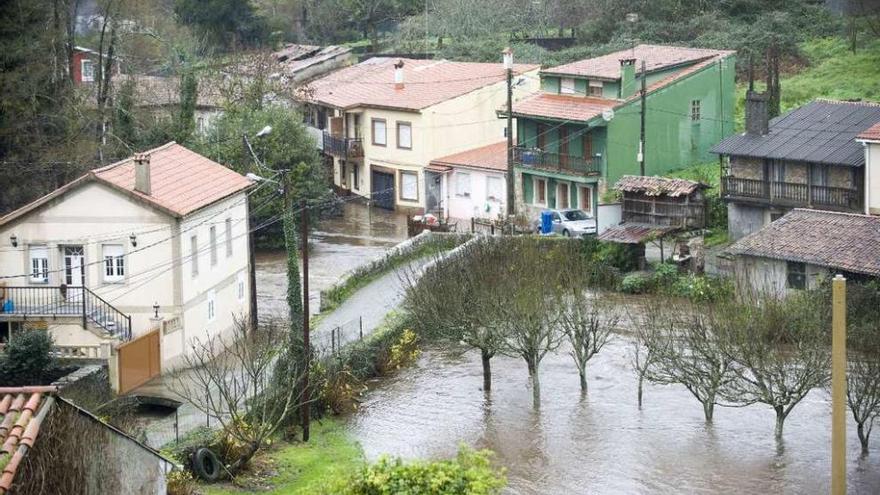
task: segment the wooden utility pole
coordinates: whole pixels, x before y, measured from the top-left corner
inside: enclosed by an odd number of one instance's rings
[[[640,121],[640,138],[638,155],[640,166],[640,175],[644,176],[646,172],[645,169],[645,138],[646,116],[646,65],[645,60],[642,60],[641,67],[641,93],[640,98],[641,102]]]
[[[303,441],[307,442],[309,439],[310,405],[309,370],[311,358],[310,345],[310,330],[309,326],[310,322],[309,305],[309,259],[308,249],[309,211],[307,203],[304,198],[301,203],[301,212],[302,216],[301,225],[303,276],[302,294],[303,306],[303,354],[304,358],[303,383],[303,393],[302,419]]]
[[[513,85],[513,55],[512,51],[508,46],[503,53],[503,60],[506,71],[507,95],[507,157],[506,192],[507,212],[508,218],[512,221],[515,214],[515,185],[514,162],[513,121],[512,113]]]
[[[833,280],[832,303],[832,449],[832,495],[844,495],[846,491],[846,337],[846,279],[838,273]]]
[[[250,327],[251,332],[256,332],[258,325],[258,314],[257,301],[256,280],[255,257],[255,250],[256,248],[255,237],[250,196],[248,196],[247,207],[248,220],[247,224],[248,228],[249,254],[249,282],[250,286],[249,317]]]

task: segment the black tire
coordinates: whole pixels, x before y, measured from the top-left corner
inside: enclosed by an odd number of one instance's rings
[[[567,229],[562,231],[562,236],[565,237],[570,237],[570,233]]]
[[[196,450],[193,456],[192,462],[193,470],[198,477],[209,482],[213,482],[220,478],[221,464],[217,456],[210,449],[202,447]]]

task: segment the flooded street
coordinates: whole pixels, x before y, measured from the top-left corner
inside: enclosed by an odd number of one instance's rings
[[[319,311],[319,292],[335,284],[343,274],[383,254],[389,248],[406,239],[406,218],[401,214],[367,206],[353,202],[346,202],[343,207],[343,217],[324,219],[310,237],[310,309],[313,314]],[[256,256],[256,266],[258,309],[260,316],[285,317],[287,312],[286,297],[286,255],[283,250],[257,251]]]
[[[508,468],[509,494],[734,493],[753,494],[774,493],[807,494],[830,492],[830,399],[825,391],[813,391],[792,413],[785,425],[784,442],[779,446],[773,438],[774,413],[768,406],[756,405],[743,408],[716,408],[714,427],[706,427],[700,404],[681,386],[646,386],[643,410],[636,408],[636,376],[629,366],[627,337],[618,336],[588,365],[589,394],[581,398],[576,371],[570,357],[564,352],[548,355],[541,366],[542,404],[540,414],[533,411],[525,364],[521,359],[493,358],[493,388],[490,400],[481,392],[482,374],[479,355],[471,351],[461,356],[434,348],[426,351],[416,366],[380,383],[367,394],[361,411],[349,419],[349,429],[371,460],[384,453],[408,458],[453,456],[460,442],[496,451],[500,463]],[[848,455],[849,494],[880,493],[880,444],[872,438],[873,455],[862,460],[854,424],[848,424]]]

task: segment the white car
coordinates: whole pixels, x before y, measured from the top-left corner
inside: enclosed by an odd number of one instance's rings
[[[544,211],[550,211],[552,218],[552,232],[567,237],[581,237],[587,235],[597,234],[597,222],[595,218],[582,210],[576,209],[557,209]],[[538,233],[541,233],[541,218],[539,217],[535,222],[535,228]]]

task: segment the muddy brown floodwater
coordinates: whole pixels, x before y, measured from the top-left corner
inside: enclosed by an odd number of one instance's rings
[[[352,202],[344,204],[343,217],[322,220],[317,229],[311,233],[310,246],[310,311],[317,314],[319,307],[319,292],[332,286],[343,274],[381,255],[390,247],[406,239],[406,216],[377,208],[371,208]],[[285,317],[287,312],[286,299],[286,256],[284,251],[257,251],[256,258],[258,309],[261,318],[266,316]]]
[[[636,377],[629,367],[629,337],[618,336],[588,365],[589,393],[582,398],[575,369],[565,351],[547,356],[541,366],[542,406],[539,412],[533,411],[525,364],[519,359],[493,358],[493,388],[490,399],[481,392],[482,374],[479,355],[470,351],[463,354],[429,348],[414,366],[389,379],[377,382],[366,397],[361,411],[349,418],[348,428],[371,460],[384,453],[407,458],[453,457],[460,442],[495,451],[501,464],[507,467],[510,494],[632,494],[651,493],[822,494],[830,492],[830,401],[826,391],[816,390],[809,394],[786,421],[783,443],[774,441],[774,413],[769,407],[717,408],[713,427],[705,425],[700,404],[681,386],[646,386],[643,409],[639,410],[636,403]],[[880,494],[880,441],[872,439],[875,452],[862,459],[853,423],[848,426],[848,487],[851,494]]]

